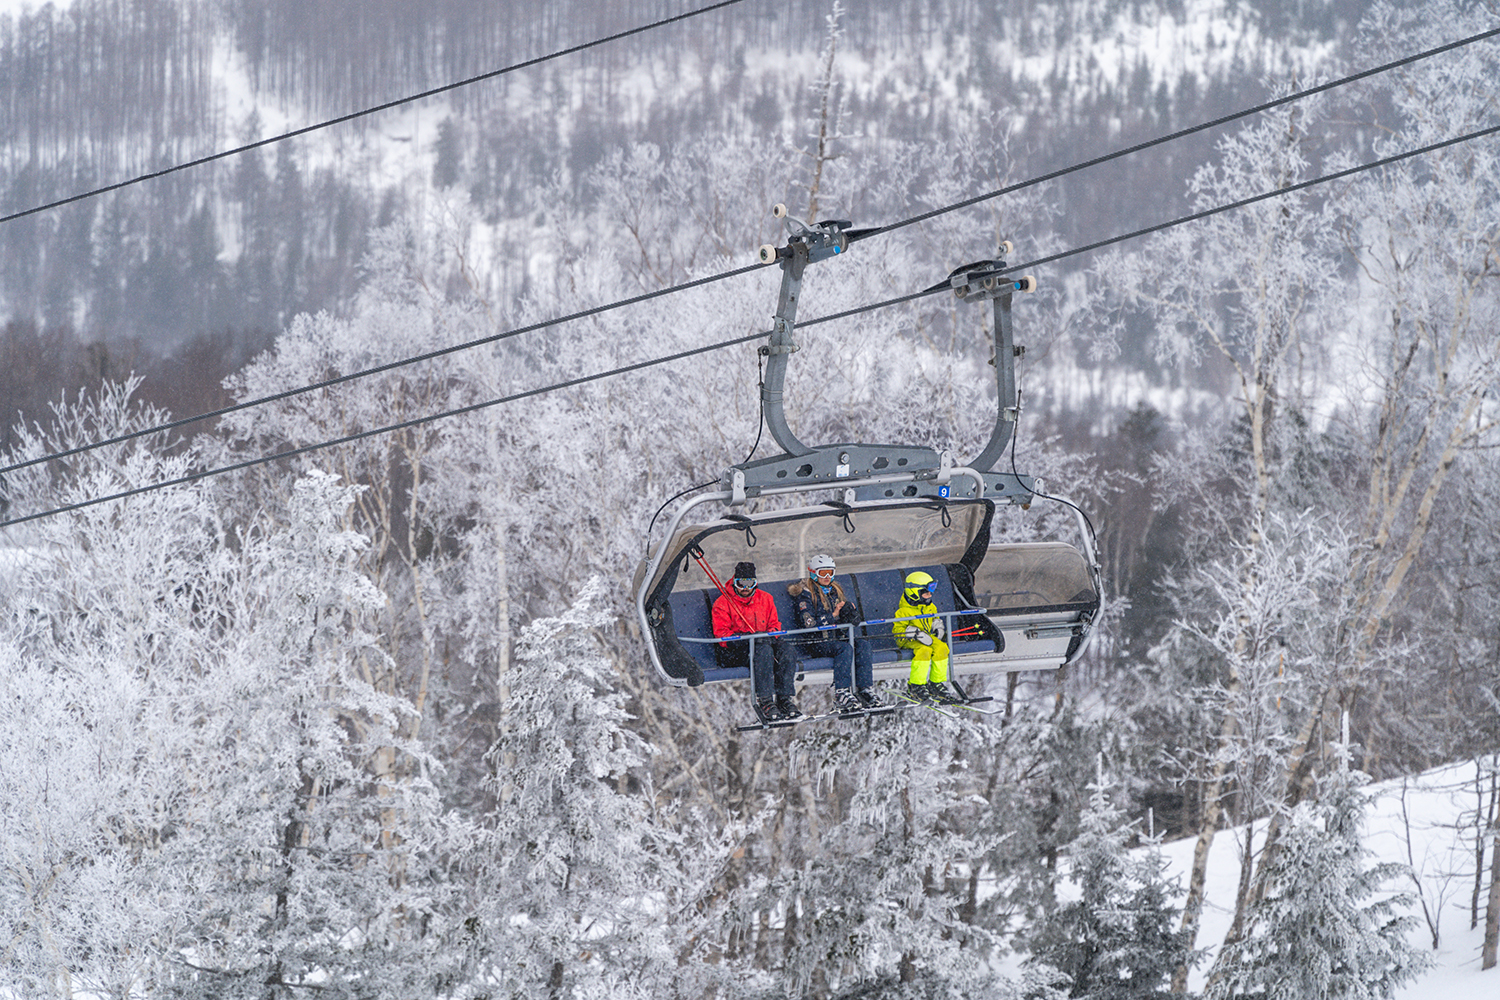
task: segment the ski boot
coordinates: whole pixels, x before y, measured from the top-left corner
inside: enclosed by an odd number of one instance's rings
[[[930,700],[938,705],[957,705],[964,704],[964,700],[951,692],[943,682],[929,682],[926,686],[929,692]]]
[[[841,714],[862,713],[867,707],[861,698],[855,694],[851,688],[835,688],[834,701],[835,710]]]
[[[771,699],[761,699],[754,702],[754,708],[757,718],[763,723],[767,724],[783,720],[783,716],[779,710],[775,701]]]
[[[800,720],[804,715],[792,697],[776,697],[776,709],[779,714],[779,720],[784,721]]]
[[[861,688],[857,691],[856,695],[863,708],[867,710],[871,710],[884,707],[884,706],[877,689],[873,686]]]

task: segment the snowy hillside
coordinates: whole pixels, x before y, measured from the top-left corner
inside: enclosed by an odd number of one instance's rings
[[[1468,763],[1436,769],[1403,781],[1387,781],[1370,787],[1374,798],[1365,820],[1364,839],[1369,864],[1388,863],[1411,867],[1417,881],[1391,882],[1389,890],[1418,895],[1408,911],[1418,921],[1408,938],[1432,957],[1433,967],[1395,995],[1403,1000],[1490,1000],[1500,994],[1500,968],[1480,970],[1480,952],[1484,931],[1485,899],[1479,898],[1478,927],[1470,928],[1471,904],[1476,888],[1474,866],[1476,839],[1488,836],[1482,825],[1476,825],[1476,804],[1482,810],[1490,791],[1487,777],[1476,778],[1476,764]],[[1200,941],[1210,951],[1189,982],[1200,990],[1232,917],[1244,828],[1221,831],[1215,839],[1208,870],[1209,885]],[[1193,849],[1192,839],[1168,843],[1162,851],[1170,862],[1169,875],[1180,877],[1185,885]],[[1264,833],[1264,823],[1256,826],[1256,850]],[[1435,925],[1439,945],[1432,949]]]
[[[1348,21],[1203,0],[1157,5],[1030,3],[1015,13],[951,0],[907,0],[843,7],[834,63],[824,64],[831,1],[767,6],[748,3],[357,121],[76,207],[68,224],[50,214],[0,232],[15,243],[0,274],[0,317],[69,327],[87,339],[137,337],[164,350],[203,330],[282,326],[298,311],[342,307],[371,227],[399,214],[419,220],[473,206],[472,249],[495,297],[506,301],[527,288],[527,270],[507,267],[502,248],[537,239],[537,219],[559,195],[590,200],[589,171],[632,143],[651,142],[665,152],[696,140],[754,142],[775,199],[797,203],[816,111],[815,83],[831,69],[837,164],[822,194],[827,210],[878,223],[893,220],[910,206],[874,189],[883,162],[902,146],[951,142],[981,131],[1008,135],[1004,162],[990,164],[990,182],[1034,174],[1255,102],[1265,87],[1327,69],[1343,44]],[[262,9],[225,0],[159,1],[136,19],[110,0],[88,0],[71,12],[11,2],[12,60],[27,60],[12,79],[48,79],[52,94],[40,104],[32,87],[18,87],[0,148],[1,209],[10,211],[312,124],[591,40],[664,14],[654,6],[567,5],[571,17],[537,28],[480,15],[468,40],[452,33],[483,7],[450,0],[414,21],[382,74],[364,36],[348,38],[328,12],[275,3]],[[1062,213],[1015,226],[1011,235],[1079,239],[1132,226],[1184,204],[1188,169],[1212,148],[1207,136],[1085,184],[1064,181],[1051,197]],[[86,68],[69,55],[93,33],[117,31],[141,51],[107,45]],[[370,7],[358,28],[384,40],[391,31]],[[1138,185],[1137,199],[1100,198],[1098,186]],[[128,221],[129,236],[109,242],[111,212]],[[104,259],[75,243],[81,232],[109,251]],[[163,308],[160,287],[182,300]]]

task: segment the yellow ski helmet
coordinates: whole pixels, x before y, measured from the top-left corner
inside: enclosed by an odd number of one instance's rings
[[[931,598],[931,586],[934,581],[933,577],[924,571],[916,571],[909,574],[905,580],[905,589],[904,596],[909,604],[929,603]],[[924,591],[928,594],[928,601],[921,600],[921,595]]]

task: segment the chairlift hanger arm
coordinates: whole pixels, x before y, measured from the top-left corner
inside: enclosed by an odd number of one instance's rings
[[[913,474],[913,479],[946,482],[951,459],[928,447],[850,443],[812,447],[799,440],[787,424],[784,406],[786,371],[790,355],[799,350],[794,335],[802,275],[808,264],[839,254],[867,230],[852,230],[846,219],[809,224],[787,217],[785,206],[776,205],[772,214],[783,219],[789,237],[786,247],[762,246],[759,257],[765,262],[779,261],[783,274],[776,315],[767,344],[759,350],[768,359],[760,393],[765,424],[784,454],[729,468],[721,481],[738,505],[766,489],[791,483],[841,485],[846,481],[898,471]],[[990,473],[1009,443],[1017,418],[1014,360],[1020,353],[1013,344],[1010,315],[1011,293],[1035,289],[1035,279],[1001,280],[1007,266],[1002,256],[1014,249],[1008,240],[1000,245],[1001,258],[974,262],[957,268],[935,288],[950,287],[963,301],[993,300],[995,312],[995,365],[997,372],[997,414],[990,441],[970,466],[988,475],[975,489],[977,495],[1009,498],[1013,502],[1028,503],[1031,488],[1015,476]],[[859,499],[874,499],[891,492],[862,490]]]
[[[789,355],[800,349],[794,338],[797,308],[803,272],[807,265],[836,255],[848,249],[850,238],[847,232],[851,224],[845,219],[808,224],[790,217],[785,206],[778,203],[773,209],[773,215],[784,220],[788,241],[786,247],[762,246],[759,255],[763,262],[780,261],[782,280],[777,309],[768,343],[759,350],[768,359],[761,389],[761,403],[767,426],[775,442],[790,456],[805,456],[813,453],[814,449],[801,442],[789,428],[784,413],[784,384]]]
[[[957,298],[970,302],[992,301],[994,312],[993,343],[994,354],[991,363],[996,368],[997,414],[991,436],[983,450],[969,463],[973,468],[987,472],[1002,458],[1013,434],[1018,417],[1015,371],[1015,360],[1024,354],[1024,347],[1018,348],[1014,342],[1011,314],[1013,292],[1033,292],[1037,286],[1035,278],[1028,275],[1015,280],[1002,277],[1009,270],[1004,259],[1013,249],[1013,244],[1007,239],[1000,244],[998,258],[964,265],[951,272],[948,281],[931,287],[940,288],[944,284],[952,287]]]

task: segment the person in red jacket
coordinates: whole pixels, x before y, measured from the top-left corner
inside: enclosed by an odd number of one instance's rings
[[[802,714],[795,701],[795,668],[780,637],[722,642],[715,647],[717,661],[721,667],[738,668],[751,667],[755,711],[762,722],[798,719]],[[755,564],[741,561],[736,566],[730,589],[715,601],[712,610],[713,635],[720,637],[781,631],[782,627],[771,595],[758,589]],[[755,657],[750,664],[751,649]]]

